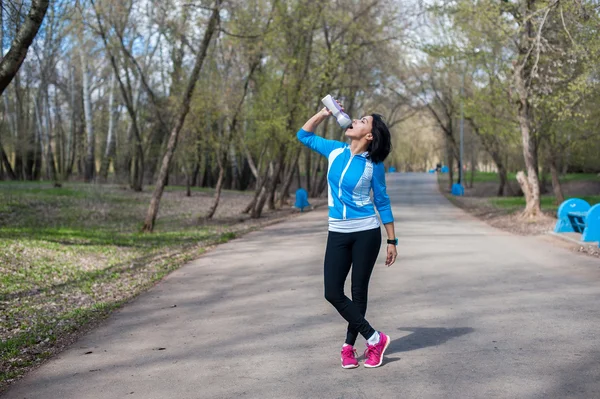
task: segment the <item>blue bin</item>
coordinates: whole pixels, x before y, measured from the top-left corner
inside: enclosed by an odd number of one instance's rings
[[[310,206],[310,203],[308,201],[308,194],[306,190],[302,188],[299,188],[296,192],[295,197],[296,195],[295,207],[300,209],[301,212],[303,212],[303,209]]]
[[[456,183],[452,185],[452,189],[451,191],[452,195],[457,196],[464,196],[464,187],[460,184]]]

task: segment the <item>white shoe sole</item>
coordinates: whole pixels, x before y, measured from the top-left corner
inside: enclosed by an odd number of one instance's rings
[[[359,367],[359,365],[358,364],[354,365],[352,365],[344,366],[342,363],[342,368],[346,369],[350,369]]]
[[[383,349],[382,352],[381,356],[380,361],[377,365],[367,365],[365,362],[364,367],[369,368],[375,368],[381,366],[381,365],[383,362],[383,360],[384,354],[391,341],[390,337],[384,334],[387,338],[387,340],[386,344]]]

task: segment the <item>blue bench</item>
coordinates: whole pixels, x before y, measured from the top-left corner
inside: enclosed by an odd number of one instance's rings
[[[559,233],[574,232],[582,234],[581,241],[586,242],[600,242],[600,204],[591,206],[584,200],[577,198],[573,198],[565,201],[559,206],[557,213],[557,221],[554,232]]]

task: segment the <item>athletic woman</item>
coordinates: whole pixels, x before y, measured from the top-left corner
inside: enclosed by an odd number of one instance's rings
[[[369,282],[381,245],[381,234],[380,223],[375,211],[376,207],[387,234],[387,251],[386,266],[392,266],[397,256],[396,246],[398,242],[394,229],[394,221],[389,198],[386,192],[384,160],[391,151],[391,139],[389,131],[379,114],[374,114],[353,120],[352,125],[345,132],[345,136],[350,140],[349,144],[320,137],[314,134],[316,127],[333,113],[324,108],[305,123],[297,134],[298,139],[306,146],[328,158],[328,185],[329,229],[324,264],[324,296],[348,323],[346,339],[341,351],[341,363],[343,368],[359,367],[354,346],[359,333],[367,340],[364,367],[379,367],[382,363],[384,353],[390,342],[389,336],[374,329],[365,318]],[[352,300],[344,294],[344,283],[352,266],[351,286]]]

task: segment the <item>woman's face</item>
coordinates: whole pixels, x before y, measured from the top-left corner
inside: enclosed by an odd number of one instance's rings
[[[363,117],[359,119],[354,119],[352,123],[352,128],[348,128],[345,132],[346,136],[352,139],[359,140],[365,138],[370,141],[372,138],[372,129],[373,117],[370,115]]]

